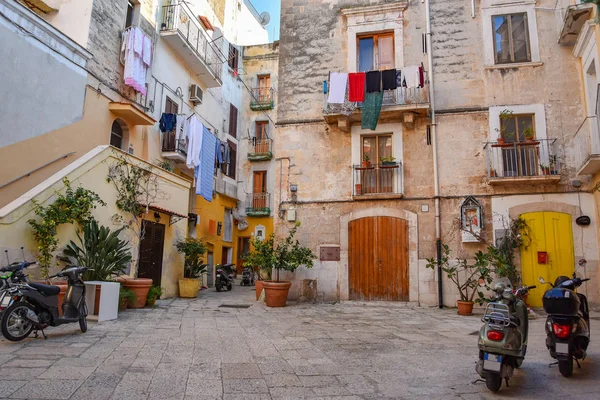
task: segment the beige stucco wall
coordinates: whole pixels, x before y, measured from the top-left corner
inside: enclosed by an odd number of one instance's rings
[[[45,3],[59,11],[51,14],[40,14],[44,19],[82,46],[87,48],[88,42],[93,0],[47,0]]]
[[[55,191],[63,190],[62,178],[67,177],[73,187],[82,186],[97,193],[107,205],[95,209],[92,213],[100,224],[116,229],[121,227],[122,223],[114,222],[113,215],[122,215],[115,205],[117,197],[113,184],[106,181],[109,168],[124,155],[130,162],[147,169],[157,176],[161,193],[155,200],[154,205],[186,215],[188,211],[188,194],[190,183],[182,178],[152,166],[140,159],[129,156],[108,146],[101,146],[92,150],[79,159],[12,203],[0,210],[0,237],[2,244],[1,251],[8,250],[11,260],[21,259],[20,247],[24,246],[27,260],[35,259],[37,252],[31,228],[26,221],[35,217],[30,199],[34,199],[42,204],[49,204],[53,201]],[[175,296],[178,292],[178,280],[183,274],[183,257],[175,250],[174,243],[178,240],[184,238],[187,232],[187,220],[183,219],[170,226],[167,215],[161,215],[161,222],[166,226],[163,260],[162,286],[165,290],[165,297]],[[62,225],[58,229],[59,251],[69,240],[75,240],[75,225]],[[131,242],[133,259],[138,260],[139,241],[135,239],[131,230],[125,230],[122,234],[122,239]],[[154,221],[154,212],[150,211],[149,219]],[[134,275],[136,270],[132,269],[129,274]]]

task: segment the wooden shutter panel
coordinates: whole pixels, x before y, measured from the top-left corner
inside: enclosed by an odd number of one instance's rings
[[[237,150],[237,146],[232,142],[228,141],[228,145],[230,148],[230,159],[229,172],[228,176],[233,179],[237,178],[236,177],[236,172]]]
[[[229,128],[229,134],[233,137],[237,137],[237,127],[238,109],[232,104],[230,104]]]

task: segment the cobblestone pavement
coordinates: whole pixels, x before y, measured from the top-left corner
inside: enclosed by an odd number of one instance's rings
[[[471,399],[494,398],[482,383],[473,383],[478,377],[474,370],[477,353],[475,332],[480,328],[479,317],[458,317],[453,310],[411,308],[393,304],[363,304],[359,303],[292,305],[282,309],[269,309],[254,300],[253,288],[236,286],[232,292],[217,293],[212,289],[202,291],[196,300],[163,300],[155,309],[123,311],[115,322],[91,323],[87,333],[81,335],[76,324],[47,330],[49,340],[30,338],[19,344],[0,339],[0,397],[18,399],[306,399],[444,399],[448,398]],[[522,369],[516,372],[509,388],[503,387],[498,398],[583,399],[600,398],[600,339],[593,338],[588,357],[570,379],[563,378],[556,367],[548,368],[551,359],[544,345],[543,319],[533,320],[529,352]],[[600,326],[600,316],[595,313],[591,324]],[[222,305],[244,305],[251,308],[229,308]]]

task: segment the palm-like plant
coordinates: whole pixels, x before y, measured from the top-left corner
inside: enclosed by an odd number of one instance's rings
[[[59,258],[60,260],[71,264],[91,268],[83,276],[83,280],[104,281],[109,281],[114,277],[125,273],[126,269],[132,258],[127,242],[119,239],[119,235],[124,228],[112,232],[109,227],[99,226],[95,220],[91,220],[85,224],[82,238],[80,230],[76,232],[81,246],[72,241],[63,249],[63,254]]]

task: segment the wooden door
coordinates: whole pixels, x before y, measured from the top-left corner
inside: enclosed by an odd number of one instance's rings
[[[270,75],[258,75],[258,86],[259,90],[258,97],[258,101],[261,103],[267,103],[271,101],[270,94],[271,83],[270,79]]]
[[[267,131],[268,121],[256,121],[255,128],[255,140],[254,138],[255,153],[266,153],[269,151],[267,139]]]
[[[554,212],[536,212],[521,215],[530,229],[531,241],[530,245],[525,248],[521,249],[521,265],[523,285],[537,285],[536,289],[531,289],[528,298],[528,304],[533,307],[542,307],[542,294],[550,287],[539,283],[538,278],[542,277],[548,282],[554,282],[558,276],[564,276],[571,277],[575,267],[574,251],[571,215]],[[548,256],[547,263],[543,264],[538,263],[538,252],[546,252]]]
[[[408,225],[406,220],[389,217],[368,217],[349,222],[349,299],[357,300],[409,301],[408,250]]]
[[[267,171],[254,171],[253,176],[253,208],[264,208],[267,206],[266,201],[266,175]]]
[[[145,233],[143,238],[140,243],[140,257],[138,273],[138,278],[149,278],[153,280],[153,285],[160,286],[161,284],[163,251],[164,247],[165,229],[165,225],[156,223],[149,221],[144,221],[144,225]]]
[[[229,263],[229,247],[222,247],[222,251],[221,264],[225,264]]]

